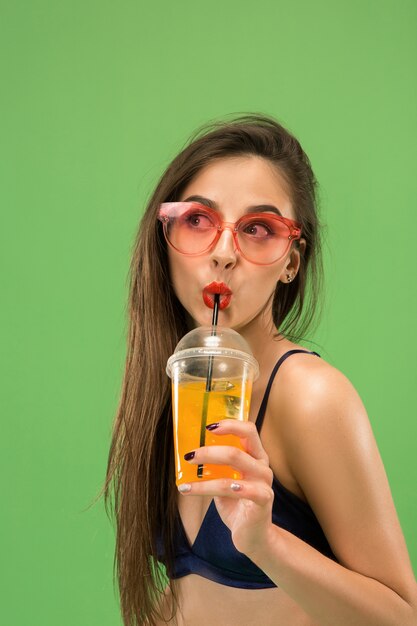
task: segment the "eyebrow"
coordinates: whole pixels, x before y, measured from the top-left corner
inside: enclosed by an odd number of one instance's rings
[[[268,211],[272,212],[282,217],[282,214],[276,206],[267,204],[262,204],[260,205],[254,205],[247,208],[246,213],[258,213]],[[198,195],[192,195],[187,198],[183,202],[194,201],[199,202],[215,210],[218,210],[218,206],[216,202]]]

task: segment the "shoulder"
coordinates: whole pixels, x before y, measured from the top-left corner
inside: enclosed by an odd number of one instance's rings
[[[270,401],[272,406],[279,407],[280,414],[291,415],[292,419],[288,426],[301,420],[306,427],[308,421],[317,426],[319,422],[328,422],[336,419],[336,415],[340,416],[353,410],[356,417],[361,413],[363,419],[367,415],[359,395],[351,382],[346,375],[320,357],[310,353],[298,353],[291,355],[281,364],[276,382],[272,388]]]
[[[371,448],[375,451],[375,442],[366,410],[360,396],[351,382],[342,372],[321,358],[311,354],[300,353],[291,356],[284,361],[280,369],[278,379],[271,392],[270,407],[272,415],[279,415],[279,429],[291,468],[300,472],[298,453],[302,450],[306,460],[308,454],[325,456],[324,444],[335,453],[354,454],[362,451],[365,445],[369,453]]]

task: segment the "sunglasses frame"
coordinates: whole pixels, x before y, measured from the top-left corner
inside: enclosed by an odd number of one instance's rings
[[[245,214],[235,222],[228,222],[221,219],[218,212],[207,206],[201,203],[193,201],[184,201],[180,202],[167,202],[159,204],[158,220],[162,222],[163,226],[164,235],[167,242],[174,250],[186,256],[200,256],[212,250],[216,245],[223,231],[227,228],[232,231],[234,241],[236,248],[244,259],[252,263],[259,265],[271,265],[282,259],[287,253],[291,245],[294,240],[299,240],[301,236],[301,224],[294,220],[277,215],[270,212]],[[249,218],[258,218],[262,219],[262,217],[275,220],[286,225],[290,231],[285,252],[275,260],[267,263],[262,263],[248,258],[241,249],[238,239],[238,230],[241,223]],[[178,208],[182,205],[188,208],[193,206],[202,208],[213,217],[213,222],[216,226],[217,232],[211,244],[202,251],[195,253],[190,253],[182,251],[172,244],[168,237],[167,230],[171,218],[168,213],[170,209]]]

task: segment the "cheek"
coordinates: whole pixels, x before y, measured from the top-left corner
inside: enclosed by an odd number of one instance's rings
[[[185,257],[179,257],[171,253],[168,257],[169,274],[170,274],[171,281],[177,296],[187,294],[190,277],[193,276],[195,269],[194,265],[190,260]]]
[[[250,277],[247,281],[247,288],[251,290],[253,294],[259,293],[260,294],[269,294],[275,291],[278,282],[282,271],[282,267],[276,268],[259,268],[258,266],[257,271],[252,272]]]
[[[269,304],[275,292],[277,284],[276,280],[271,280],[257,281],[257,285],[253,287],[251,296],[248,296],[249,301],[252,300],[256,303],[257,307],[263,308]]]

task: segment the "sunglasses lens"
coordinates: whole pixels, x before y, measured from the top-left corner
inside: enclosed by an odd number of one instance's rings
[[[214,217],[209,211],[205,211],[203,207],[193,207],[188,209],[172,213],[165,225],[165,234],[170,244],[179,251],[185,254],[198,254],[203,252],[208,249],[216,237],[217,231],[217,225]]]
[[[276,217],[263,214],[259,216],[252,216],[240,222],[238,232],[239,245],[243,255],[249,260],[256,263],[267,264],[275,262],[284,256],[288,249],[290,241],[290,230],[289,226]]]

